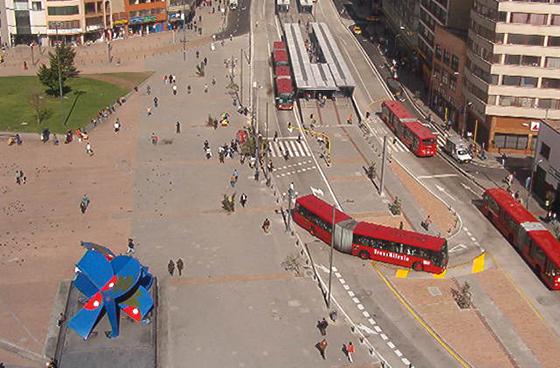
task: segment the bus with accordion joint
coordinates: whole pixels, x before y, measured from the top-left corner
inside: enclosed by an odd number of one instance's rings
[[[430,157],[436,155],[437,151],[437,136],[429,128],[425,126],[412,114],[408,110],[400,101],[387,100],[382,103],[381,118],[400,140],[418,157]]]
[[[489,188],[483,194],[481,211],[486,216],[511,244],[550,290],[560,290],[560,241],[520,203],[507,191],[501,188]]]
[[[282,41],[275,41],[273,44],[273,51],[272,56],[274,72],[275,92],[275,105],[278,110],[293,110],[293,105],[295,93],[291,73],[291,69],[286,44]]]
[[[297,198],[292,214],[293,221],[314,236],[328,244],[332,244],[335,249],[341,252],[354,255],[366,260],[373,260],[392,264],[402,267],[411,268],[416,271],[423,271],[438,274],[444,272],[448,263],[448,248],[446,239],[416,232],[370,223],[356,221],[342,211],[313,195],[308,195]]]

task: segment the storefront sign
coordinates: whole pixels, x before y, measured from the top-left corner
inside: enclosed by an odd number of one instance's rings
[[[144,17],[135,17],[130,19],[130,24],[135,24],[148,23],[155,22],[156,20],[156,16],[146,16]]]
[[[531,121],[530,124],[530,130],[534,132],[539,132],[540,122],[535,121]]]
[[[168,15],[169,20],[173,21],[178,20],[184,19],[181,12],[177,12],[175,13],[168,13],[169,17]]]
[[[122,19],[118,20],[114,20],[113,22],[113,25],[116,26],[128,24],[128,20],[126,19]]]

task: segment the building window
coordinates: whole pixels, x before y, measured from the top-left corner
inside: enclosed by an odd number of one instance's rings
[[[560,68],[560,57],[546,57],[545,66],[548,68]]]
[[[546,143],[542,142],[541,145],[539,154],[547,160],[549,160],[550,154],[550,148]]]
[[[96,10],[95,3],[85,3],[85,13],[87,14],[96,13]]]
[[[560,110],[560,100],[540,98],[538,103],[538,107],[542,109]]]
[[[559,47],[560,47],[560,37],[550,36],[549,35],[548,42],[548,46]]]
[[[529,87],[533,87],[533,88],[537,86],[537,78],[530,77],[510,76],[504,75],[502,79],[502,85],[510,86]]]
[[[511,23],[529,24],[534,25],[546,25],[546,20],[547,16],[545,14],[525,13],[512,13],[510,24]]]
[[[496,133],[494,136],[494,143],[496,148],[512,149],[523,150],[527,149],[528,141],[528,135],[522,135],[506,134]]]
[[[61,7],[48,7],[48,15],[51,16],[57,16],[74,15],[79,14],[79,7],[77,6],[63,6]]]
[[[511,106],[516,107],[531,108],[535,106],[535,98],[528,97],[508,96],[500,96],[499,103],[500,106],[507,107]]]
[[[436,44],[435,49],[435,57],[440,60],[441,60],[442,55],[442,51],[440,45],[438,44]]]
[[[551,25],[556,26],[560,26],[560,15],[552,15],[551,21]]]
[[[74,21],[70,21],[52,22],[48,22],[48,28],[52,30],[59,29],[80,29],[80,21],[76,20]]]
[[[524,45],[543,46],[544,44],[544,36],[535,35],[513,34],[509,34],[508,37],[507,43],[509,44]]]
[[[560,79],[547,78],[543,78],[542,81],[542,88],[560,89]]]
[[[39,1],[33,1],[32,4],[32,10],[36,11],[40,11],[43,10],[42,7],[42,3]]]
[[[449,65],[450,61],[450,55],[448,51],[449,50],[444,50],[443,57],[443,62],[448,65]]]
[[[457,71],[459,70],[459,58],[457,56],[453,55],[452,54],[451,62],[451,66],[452,70]]]
[[[518,55],[506,55],[505,60],[505,64],[510,65],[519,65],[530,66],[539,67],[540,65],[540,56]]]

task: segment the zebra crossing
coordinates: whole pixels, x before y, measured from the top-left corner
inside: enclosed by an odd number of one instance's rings
[[[270,153],[271,157],[283,157],[284,152],[288,151],[290,157],[311,157],[311,152],[309,148],[304,141],[299,141],[295,138],[292,139],[288,138],[280,138],[276,140],[270,140],[269,143]]]

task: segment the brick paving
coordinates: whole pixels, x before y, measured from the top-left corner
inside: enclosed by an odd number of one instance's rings
[[[511,322],[517,333],[537,358],[543,368],[558,368],[560,360],[560,338],[548,327],[511,282],[500,270],[489,270],[476,276],[484,290],[498,307]]]
[[[498,367],[503,368],[514,367],[501,344],[486,326],[476,310],[460,310],[452,297],[450,289],[458,287],[453,280],[447,279],[434,280],[392,279],[391,281],[398,289],[401,294],[428,325],[465,360],[475,367],[482,368],[493,368]],[[436,287],[443,295],[432,296],[429,291],[428,287]]]
[[[441,233],[444,236],[450,233],[454,230],[456,218],[455,216],[442,201],[438,200],[435,196],[422,185],[408,174],[398,163],[393,162],[389,165],[393,171],[399,178],[401,182],[416,201],[419,207],[423,209],[425,213],[430,215],[433,222]]]
[[[90,134],[90,139],[95,155],[90,158],[85,152],[85,145],[75,140],[72,144],[55,146],[51,143],[43,144],[37,140],[26,139],[21,146],[7,146],[5,140],[0,141],[0,185],[2,196],[0,219],[0,233],[2,237],[0,244],[0,339],[24,349],[41,355],[51,315],[52,303],[60,280],[73,278],[73,263],[82,255],[80,240],[92,240],[112,247],[115,252],[125,251],[130,231],[130,213],[132,206],[132,179],[131,172],[135,158],[136,129],[135,112],[138,108],[135,95],[110,119]],[[80,214],[79,203],[84,192],[92,199],[85,215]],[[22,169],[27,177],[27,184],[17,185],[15,181],[15,171]],[[122,123],[121,133],[115,135],[112,128],[112,120],[118,116]],[[7,353],[0,347],[0,361],[11,362],[12,353]]]

